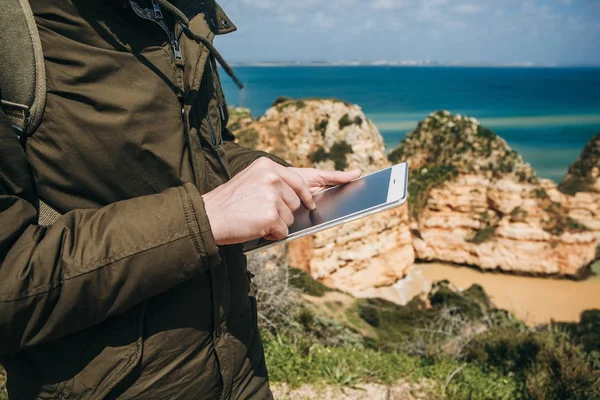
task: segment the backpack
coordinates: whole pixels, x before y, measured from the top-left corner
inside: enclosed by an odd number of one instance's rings
[[[40,124],[45,107],[46,99],[46,82],[45,67],[41,42],[32,11],[28,0],[3,0],[0,9],[0,25],[2,29],[2,40],[0,46],[0,98],[1,106],[10,121],[23,146],[27,138],[33,134]],[[40,200],[38,218],[38,225],[49,226],[55,223],[61,217],[59,213]]]

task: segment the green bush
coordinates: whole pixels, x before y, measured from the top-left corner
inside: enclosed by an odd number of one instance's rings
[[[363,119],[359,116],[357,116],[353,119],[351,119],[348,113],[344,115],[343,115],[338,122],[339,128],[341,130],[350,125],[355,124],[360,126],[363,122]]]
[[[353,153],[353,147],[345,141],[339,141],[335,142],[328,153],[323,147],[319,147],[316,151],[310,154],[309,157],[312,163],[316,163],[321,162],[328,160],[333,160],[336,170],[344,170],[347,166],[347,162],[346,158],[347,154]]]
[[[490,240],[495,237],[496,230],[496,226],[487,226],[477,231],[473,237],[467,240],[467,242],[475,244],[481,244]]]
[[[488,139],[486,140],[491,141],[497,138],[497,136],[494,132],[487,128],[481,125],[480,124],[477,128],[477,136],[481,138]]]
[[[570,217],[567,217],[565,228],[566,231],[571,232],[577,233],[582,232],[589,231],[589,228],[584,224]]]
[[[322,137],[325,137],[325,135],[329,122],[329,120],[325,119],[318,122],[316,122],[314,127],[315,131],[320,132]]]
[[[343,115],[338,122],[340,131],[341,130],[344,129],[344,128],[353,124],[353,122],[350,118],[348,113],[344,115]]]
[[[318,281],[314,279],[305,271],[298,269],[294,268],[290,268],[289,281],[290,285],[295,288],[306,294],[317,297],[321,297],[324,296],[325,292],[332,290]]]
[[[329,159],[329,155],[326,150],[322,147],[319,147],[317,150],[309,155],[309,159],[310,159],[312,163],[316,163],[325,161]]]
[[[292,100],[290,97],[284,96],[278,96],[271,105],[271,107],[274,107],[284,103],[286,103]]]
[[[420,213],[427,205],[429,194],[432,189],[440,186],[444,183],[452,180],[458,175],[458,171],[453,165],[438,165],[440,166],[423,167],[417,170],[409,170],[409,176],[408,187],[409,195],[408,202],[409,208],[414,217],[418,219]]]
[[[573,343],[569,337],[561,336],[549,338],[547,344],[541,348],[535,363],[525,374],[525,392],[528,397],[534,399],[579,399],[583,400],[594,399],[600,399],[600,370],[592,368],[587,357],[579,346]]]
[[[431,291],[429,295],[429,300],[431,305],[439,309],[444,308],[450,308],[456,313],[460,314],[466,319],[474,320],[482,317],[485,310],[489,308],[490,304],[489,299],[481,286],[474,284],[465,291],[461,293],[452,289],[448,281],[444,280],[439,282],[434,283]]]
[[[535,331],[517,329],[495,328],[473,340],[466,352],[465,360],[477,363],[488,370],[499,370],[504,376],[513,375],[518,380],[524,397],[535,399],[600,399],[600,370],[590,362],[590,356],[565,333],[550,329]]]
[[[359,314],[361,318],[369,324],[374,327],[379,327],[380,323],[379,314],[377,309],[376,308],[369,305],[360,308]]]
[[[574,195],[580,192],[594,192],[593,182],[588,181],[590,180],[583,179],[569,178],[571,179],[566,179],[561,182],[559,186],[559,190],[563,193],[569,195]]]
[[[559,328],[564,330],[568,333],[581,344],[586,352],[593,353],[598,357],[598,361],[600,361],[600,309],[591,309],[582,312],[579,323],[555,323]],[[600,363],[598,363],[598,368],[600,368]]]
[[[334,161],[336,170],[344,170],[347,166],[347,162],[346,158],[347,154],[352,154],[353,150],[352,146],[345,141],[341,141],[334,143],[330,150],[329,157]]]

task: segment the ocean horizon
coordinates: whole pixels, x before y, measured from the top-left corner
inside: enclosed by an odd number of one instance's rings
[[[541,177],[560,181],[570,165],[578,156],[589,139],[600,130],[600,68],[584,67],[537,67],[415,66],[318,66],[279,66],[275,68],[256,66],[238,66],[235,70],[246,87],[240,92],[225,74],[223,84],[229,105],[248,107],[256,118],[263,114],[277,97],[284,96],[295,98],[337,98],[359,105],[380,131],[388,149],[392,149],[423,119],[432,112],[443,109],[453,113],[475,117],[485,126],[501,136],[532,165]]]

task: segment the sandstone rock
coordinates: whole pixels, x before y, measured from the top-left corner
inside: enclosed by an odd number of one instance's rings
[[[568,194],[574,194],[580,192],[591,192],[600,193],[600,133],[598,133],[587,143],[580,156],[569,168],[567,173],[560,184],[561,191]]]
[[[316,167],[322,169],[345,169],[360,168],[364,174],[390,166],[385,150],[383,139],[377,129],[358,106],[334,99],[312,100],[284,100],[269,109],[263,117],[233,131],[238,138],[255,138],[253,147],[273,153],[299,167]],[[306,271],[329,286],[352,293],[375,287],[391,285],[404,276],[405,271],[414,261],[414,251],[408,223],[407,207],[400,207],[289,243],[291,264]]]
[[[554,182],[537,178],[532,168],[498,136],[483,127],[473,118],[454,116],[447,112],[436,112],[420,123],[390,155],[391,159],[407,159],[412,170],[409,184],[412,198],[409,202],[413,219],[413,243],[418,260],[441,261],[478,266],[483,269],[492,269],[529,274],[577,276],[596,258],[596,246],[598,239],[592,230],[600,224],[595,212],[597,201],[593,195],[581,194],[574,199],[561,193]]]
[[[481,126],[475,118],[452,115],[446,111],[433,113],[416,127],[398,147],[387,156],[381,135],[359,107],[335,99],[299,100],[281,99],[257,120],[253,120],[247,110],[235,109],[232,130],[241,144],[274,153],[300,167],[316,167],[324,169],[348,169],[357,167],[368,173],[405,160],[410,163],[409,208],[401,207],[293,242],[287,247],[279,246],[260,259],[274,263],[285,262],[305,270],[325,284],[361,297],[382,297],[398,302],[402,284],[401,279],[415,260],[448,262],[477,266],[481,269],[554,276],[579,276],[600,253],[600,220],[599,135],[592,139],[559,188],[553,181],[538,178],[532,168],[498,136]],[[582,189],[573,195],[565,192],[565,187]]]
[[[559,187],[560,191],[573,196],[564,196],[566,205],[569,210],[569,216],[587,226],[598,238],[597,257],[600,257],[600,132],[587,143],[580,156],[569,168],[568,172],[563,179]]]

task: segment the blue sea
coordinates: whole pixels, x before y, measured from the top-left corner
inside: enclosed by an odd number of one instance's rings
[[[247,87],[240,92],[224,74],[223,83],[229,104],[249,107],[255,117],[263,114],[278,96],[288,96],[294,98],[321,97],[334,97],[360,105],[367,116],[378,126],[388,148],[394,148],[417,123],[433,111],[443,109],[477,118],[484,125],[500,135],[532,165],[540,176],[560,181],[569,166],[579,155],[586,142],[596,133],[600,132],[600,68],[493,68],[457,67],[237,67],[236,72]]]

